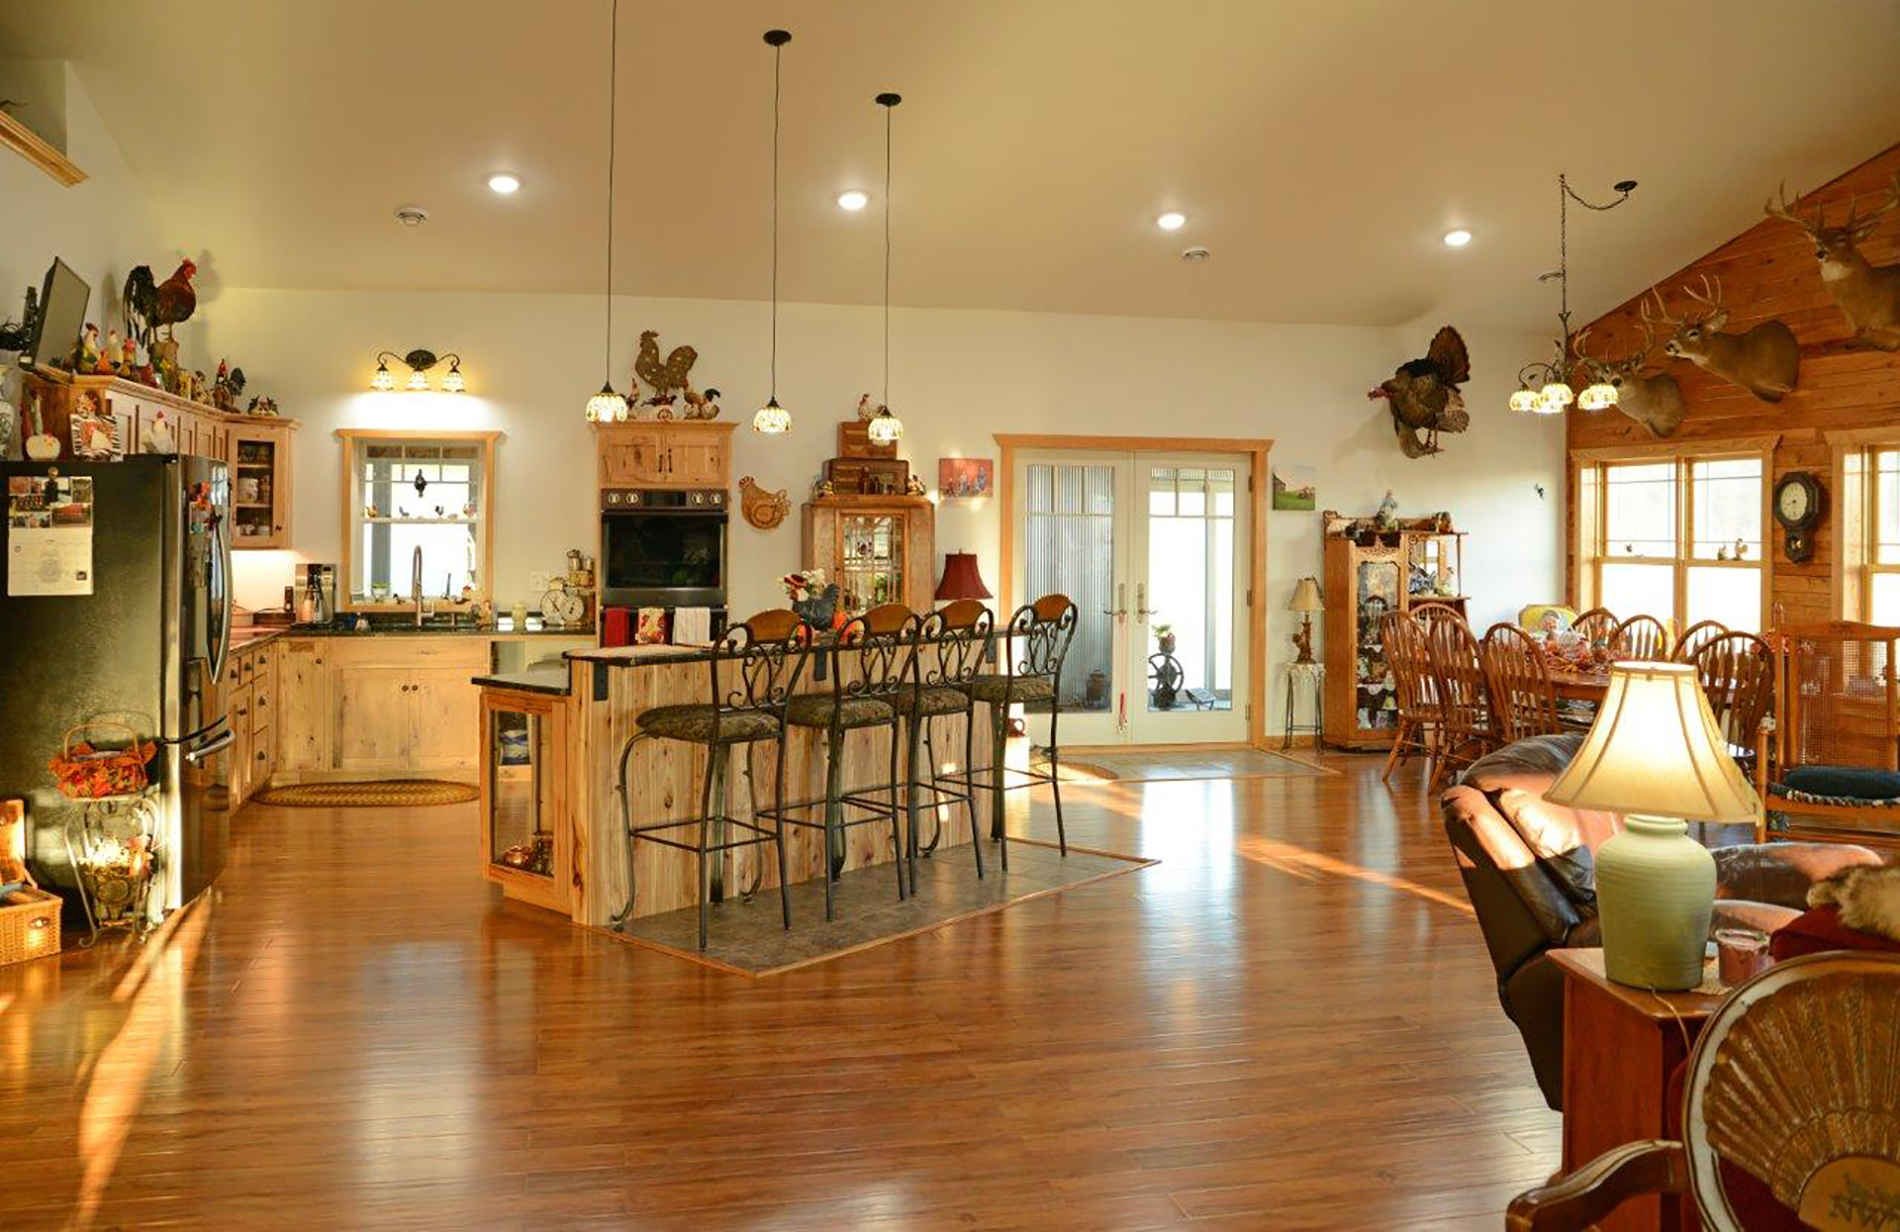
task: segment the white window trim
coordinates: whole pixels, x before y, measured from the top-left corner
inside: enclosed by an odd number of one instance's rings
[[[501,431],[407,430],[340,428],[334,432],[341,445],[341,544],[337,603],[342,611],[408,611],[409,604],[393,600],[382,604],[356,599],[348,593],[354,585],[356,545],[359,541],[361,508],[360,479],[352,465],[357,441],[371,440],[391,442],[450,441],[474,442],[482,446],[482,474],[478,528],[481,587],[477,599],[493,595],[493,555],[496,450],[504,435]],[[437,610],[464,611],[473,605],[456,601],[436,601]]]

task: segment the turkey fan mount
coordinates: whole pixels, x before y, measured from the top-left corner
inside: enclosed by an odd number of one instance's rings
[[[1402,452],[1411,459],[1440,453],[1439,434],[1466,432],[1470,422],[1460,387],[1470,376],[1469,356],[1463,338],[1448,324],[1436,332],[1425,356],[1403,363],[1388,380],[1366,394],[1372,400],[1385,399]]]

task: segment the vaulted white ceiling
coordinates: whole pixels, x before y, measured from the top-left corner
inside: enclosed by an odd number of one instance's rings
[[[893,295],[903,305],[1388,325],[1440,318],[1479,327],[1542,328],[1555,305],[1535,275],[1556,265],[1555,173],[1597,197],[1624,176],[1642,182],[1634,201],[1610,215],[1571,211],[1572,296],[1584,320],[1750,224],[1778,180],[1811,187],[1900,139],[1900,0],[1583,0],[1567,5],[1480,0],[956,0],[621,0],[616,289],[652,295],[763,299],[769,291],[770,57],[760,33],[786,25],[781,292],[787,299],[871,304],[880,297],[883,134],[875,92],[897,89]],[[608,0],[101,0],[11,0],[0,8],[0,40],[10,53],[71,59],[180,252],[208,254],[207,277],[231,286],[598,291],[604,277]],[[485,177],[505,168],[526,182],[512,199],[490,194]],[[873,192],[871,208],[850,216],[833,199],[854,186]],[[426,227],[398,227],[393,209],[413,202],[431,213]],[[1168,235],[1151,224],[1164,208],[1186,212],[1188,226]],[[1477,233],[1462,252],[1439,242],[1453,225]],[[1176,255],[1189,244],[1209,247],[1212,260],[1189,266]]]

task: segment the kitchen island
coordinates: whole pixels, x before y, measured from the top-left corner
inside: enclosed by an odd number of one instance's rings
[[[627,840],[617,789],[620,754],[643,712],[658,707],[708,701],[707,655],[696,648],[652,645],[567,652],[565,679],[553,672],[483,673],[470,678],[482,691],[484,873],[510,896],[565,912],[577,923],[604,927],[627,902]],[[701,745],[645,739],[635,746],[627,771],[635,823],[697,816],[707,750]],[[636,917],[695,905],[695,855],[644,842],[638,848]],[[751,821],[755,800],[771,801],[777,755],[769,742],[733,750],[729,814]],[[777,887],[776,859],[770,844],[732,851],[712,863],[716,900]],[[786,739],[787,801],[824,798],[826,732],[794,728]],[[888,728],[846,734],[842,782],[848,788],[880,783],[888,777]],[[920,792],[918,808],[921,841],[946,846],[969,842],[969,822],[961,804],[931,806],[929,792]],[[896,857],[888,827],[868,824],[845,831],[844,870],[889,862]],[[822,875],[823,832],[787,826],[787,863],[793,883]],[[933,745],[944,773],[963,770],[964,720],[961,715],[934,719]],[[800,692],[830,689],[808,669],[800,678]],[[973,755],[978,769],[988,766],[988,742],[979,735]],[[511,777],[539,784],[526,793],[506,787]],[[523,736],[533,762],[521,773]],[[531,870],[498,864],[507,853]],[[536,813],[524,828],[522,809]]]

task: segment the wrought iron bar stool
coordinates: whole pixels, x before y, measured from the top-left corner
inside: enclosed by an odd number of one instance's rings
[[[619,931],[632,915],[636,899],[637,845],[643,841],[697,854],[698,947],[707,948],[710,904],[715,895],[708,855],[722,861],[726,851],[769,843],[775,845],[784,928],[792,927],[783,826],[775,818],[770,829],[758,823],[773,815],[757,806],[756,776],[750,772],[752,746],[769,741],[776,746],[775,800],[783,805],[787,712],[810,653],[811,630],[793,611],[770,609],[731,629],[706,655],[710,702],[656,707],[640,714],[619,758],[617,788],[627,842],[627,902],[610,922]],[[671,740],[706,746],[706,762],[697,817],[635,825],[627,770],[635,746],[644,739]],[[736,746],[744,746],[748,760],[748,787],[754,797],[752,822],[730,815],[730,753]],[[665,831],[697,830],[695,842],[666,836]],[[731,828],[745,832],[743,837],[727,837]],[[756,891],[762,873],[744,893]]]
[[[914,686],[921,619],[900,604],[880,606],[846,623],[829,645],[814,646],[811,655],[827,659],[831,689],[794,695],[785,711],[787,727],[824,732],[826,749],[826,790],[823,798],[786,803],[781,798],[761,815],[771,817],[777,826],[791,825],[824,832],[826,920],[835,919],[835,883],[846,859],[845,836],[849,828],[889,821],[899,901],[906,899],[906,853],[899,800],[899,709],[907,704],[906,691]],[[881,784],[853,787],[842,786],[845,740],[849,732],[889,728],[888,776]],[[809,815],[822,806],[822,821]],[[864,814],[847,819],[847,808]]]
[[[1059,782],[1059,745],[1057,722],[1061,708],[1059,680],[1078,617],[1078,607],[1065,595],[1051,593],[1017,609],[999,635],[1004,672],[978,675],[966,686],[974,701],[986,702],[990,706],[992,735],[991,766],[985,771],[966,770],[960,777],[974,786],[986,786],[991,793],[992,837],[999,842],[1001,867],[1008,871],[1007,841],[1004,829],[1004,792],[1009,789],[1049,784],[1053,792],[1060,853],[1066,858],[1067,850]],[[1009,723],[1008,710],[1013,703],[1030,708],[1047,705],[1050,722],[1047,771],[1005,767]],[[1013,774],[1022,780],[1012,785],[1006,779]]]
[[[961,803],[967,808],[977,878],[983,878],[982,846],[975,809],[976,789],[967,781],[941,773],[932,732],[935,719],[962,715],[965,721],[963,757],[960,770],[967,772],[973,761],[975,737],[975,697],[970,689],[980,674],[995,622],[991,611],[972,598],[953,602],[922,619],[916,684],[908,693],[908,711],[904,716],[908,732],[907,810],[909,818],[912,893],[916,891],[916,855],[935,852],[941,837],[941,806]],[[928,841],[919,843],[918,793],[929,793],[929,807],[936,823]],[[920,739],[924,761],[919,761]]]

